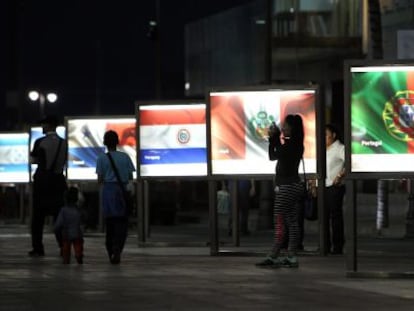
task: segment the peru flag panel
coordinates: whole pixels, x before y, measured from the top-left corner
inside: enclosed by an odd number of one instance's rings
[[[305,149],[304,158],[307,173],[316,173],[316,92],[312,89],[301,89],[291,90],[269,89],[271,90],[210,92],[211,122],[212,174],[217,175],[274,175],[276,162],[268,160],[268,130],[273,121],[281,128],[284,118],[289,114],[297,114],[302,117],[305,135],[304,144]]]

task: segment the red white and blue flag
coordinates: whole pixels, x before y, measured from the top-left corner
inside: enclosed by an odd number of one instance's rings
[[[207,174],[206,110],[205,104],[193,104],[191,105],[162,105],[140,106],[139,116],[140,136],[139,140],[140,144],[140,154],[141,176],[188,176],[193,175],[198,176]]]

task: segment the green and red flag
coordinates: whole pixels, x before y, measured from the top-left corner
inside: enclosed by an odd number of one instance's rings
[[[407,154],[414,153],[414,67],[356,67],[356,70],[351,70],[352,77],[351,108],[352,143],[352,154]]]

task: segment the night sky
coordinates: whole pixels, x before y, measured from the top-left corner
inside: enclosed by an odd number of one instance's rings
[[[155,73],[156,42],[148,37],[148,22],[156,16],[156,1],[118,1],[80,0],[70,1],[34,0],[10,0],[0,5],[1,15],[6,14],[2,22],[6,24],[6,33],[2,35],[2,42],[6,48],[0,54],[6,61],[1,77],[2,81],[0,90],[4,95],[6,90],[20,90],[24,121],[33,122],[40,110],[23,96],[31,88],[37,88],[45,92],[56,91],[60,98],[56,105],[48,105],[45,111],[61,115],[121,115],[134,113],[134,100],[156,100]],[[178,99],[184,97],[184,24],[250,1],[247,0],[208,0],[202,1],[180,0],[176,1],[160,0],[161,32],[161,66],[162,80],[161,99]],[[5,112],[5,96],[1,96],[1,103]]]

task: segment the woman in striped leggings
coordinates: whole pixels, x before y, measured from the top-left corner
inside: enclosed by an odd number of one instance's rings
[[[277,160],[275,180],[274,223],[274,233],[275,237],[273,246],[270,254],[262,261],[256,264],[257,266],[286,267],[298,267],[298,261],[296,256],[298,235],[298,204],[304,190],[298,172],[298,167],[304,151],[304,134],[302,118],[298,115],[287,115],[283,123],[281,131],[274,123],[269,130],[269,159],[273,161]],[[281,249],[286,231],[289,235],[289,247],[287,256],[281,256]]]

